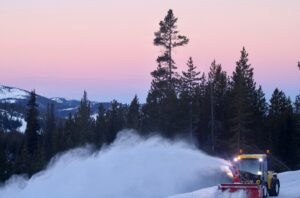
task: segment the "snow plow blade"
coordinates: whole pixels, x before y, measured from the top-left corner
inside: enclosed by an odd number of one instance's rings
[[[245,197],[246,198],[262,198],[263,196],[263,190],[261,186],[256,184],[249,184],[237,183],[234,183],[230,184],[220,184],[218,187],[218,188],[221,192],[225,192],[234,193],[240,191],[244,191]]]

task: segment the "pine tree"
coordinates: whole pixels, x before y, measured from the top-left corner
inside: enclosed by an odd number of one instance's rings
[[[201,73],[196,71],[197,67],[195,66],[193,62],[192,57],[190,57],[187,63],[187,71],[183,71],[182,73],[181,82],[181,93],[182,97],[186,97],[184,96],[191,98],[195,96],[196,88],[199,84],[199,82],[201,79],[199,76],[200,74]]]
[[[107,112],[108,120],[108,133],[106,136],[107,143],[112,143],[115,139],[119,131],[124,128],[125,124],[126,111],[125,107],[122,106],[122,104],[115,100],[114,99],[111,103],[111,109]]]
[[[38,142],[39,134],[38,133],[40,129],[38,118],[39,113],[37,108],[38,106],[36,102],[36,95],[34,90],[30,93],[30,97],[27,105],[28,107],[26,117],[27,126],[25,132],[27,149],[30,156],[33,156],[37,151],[38,146]]]
[[[155,32],[155,34],[154,45],[158,46],[162,46],[164,50],[162,55],[157,58],[157,62],[163,64],[167,67],[168,81],[170,87],[174,88],[174,71],[177,67],[175,66],[175,62],[172,55],[173,49],[188,44],[189,40],[186,36],[180,35],[176,24],[178,19],[174,16],[173,11],[170,9],[165,17],[163,21],[160,21],[159,26],[160,26],[159,31]]]
[[[92,120],[90,116],[91,114],[91,110],[90,103],[88,100],[86,91],[84,91],[83,97],[81,100],[80,104],[75,121],[76,126],[78,127],[77,132],[78,130],[78,140],[79,144],[83,144],[88,142],[92,142],[92,129],[91,131]]]
[[[96,121],[95,134],[96,132],[96,144],[100,146],[104,143],[108,142],[107,138],[106,138],[108,133],[107,129],[106,112],[106,111],[103,105],[101,103],[98,108],[98,113]]]
[[[299,169],[300,167],[300,148],[299,144],[300,140],[300,96],[299,94],[296,98],[294,105],[295,109],[294,110],[294,132],[293,141],[294,141],[296,145],[294,149],[295,155],[295,160],[294,167],[295,169]]]
[[[300,115],[300,95],[298,95],[297,97],[296,95],[295,104],[294,102],[295,109],[295,113],[298,115]]]
[[[55,115],[54,110],[55,112],[54,104],[52,103],[47,105],[46,122],[46,126],[43,136],[44,134],[44,144],[45,156],[47,160],[51,158],[53,154],[53,135],[55,128]]]
[[[178,121],[180,128],[179,127],[180,130],[188,132],[188,133],[190,137],[191,141],[193,141],[194,135],[194,121],[195,123],[194,114],[195,114],[193,110],[196,105],[195,100],[197,91],[197,87],[198,87],[201,79],[200,74],[200,72],[196,71],[197,67],[195,66],[193,62],[192,57],[191,56],[187,62],[187,67],[186,71],[183,71],[182,74],[180,81],[180,90],[179,97],[180,107],[176,110],[179,111],[180,117]]]
[[[151,72],[151,74],[153,78],[152,80],[150,89],[147,96],[146,103],[143,107],[142,112],[143,110],[143,131],[146,132],[160,131],[161,129],[161,121],[163,116],[162,111],[162,105],[163,101],[168,99],[166,98],[172,95],[169,93],[173,92],[174,94],[174,89],[169,90],[168,85],[168,77],[166,68],[163,68],[159,62],[157,69],[155,71]]]
[[[263,91],[261,86],[259,86],[259,87],[255,92],[253,99],[252,109],[254,117],[254,121],[252,126],[250,127],[253,128],[252,135],[249,136],[253,141],[258,148],[261,149],[265,150],[269,149],[266,144],[268,137],[267,131],[266,128],[266,122],[268,111],[268,105],[266,101],[264,92]]]
[[[206,147],[211,143],[209,137],[208,132],[209,134],[208,125],[210,119],[209,115],[210,109],[208,105],[209,103],[208,104],[207,79],[205,73],[202,73],[199,84],[196,88],[196,94],[194,99],[193,100],[193,106],[192,104],[193,110],[193,120],[195,128],[194,136],[197,138],[193,141],[197,142],[200,146],[200,149],[207,151],[210,150]]]
[[[210,141],[212,148],[213,153],[217,149],[221,150],[225,147],[224,143],[224,138],[226,138],[228,134],[225,133],[226,128],[225,124],[226,116],[226,102],[228,90],[228,80],[226,72],[222,70],[221,65],[216,63],[215,59],[210,66],[210,71],[208,74],[208,80],[207,91],[209,94],[207,101],[210,108],[209,114],[210,116],[209,127],[211,132],[210,137]]]
[[[294,132],[292,128],[293,124],[293,111],[291,102],[281,90],[275,89],[272,96],[270,100],[270,107],[268,117],[269,131],[269,141],[274,155],[278,157],[289,165],[291,165],[291,160],[292,162],[295,156],[294,153],[295,142],[293,140]]]
[[[241,54],[240,60],[236,62],[236,67],[232,77],[231,86],[231,99],[230,110],[231,114],[230,116],[231,120],[231,125],[230,130],[232,134],[231,144],[236,152],[237,151],[248,146],[251,140],[250,136],[253,131],[254,130],[250,127],[253,126],[253,113],[252,108],[253,102],[253,98],[256,92],[255,87],[256,85],[253,79],[253,69],[248,62],[248,54],[243,46]]]
[[[140,106],[139,101],[137,96],[136,94],[132,101],[129,107],[127,118],[127,128],[129,128],[139,130],[140,128],[140,117],[141,119],[140,110]]]
[[[0,129],[0,165],[1,163],[0,168],[0,183],[6,180],[7,178],[7,162],[5,152],[4,136],[4,132]]]

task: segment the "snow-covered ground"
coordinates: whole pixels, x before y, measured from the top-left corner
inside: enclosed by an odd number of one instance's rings
[[[63,103],[63,100],[65,99],[58,97],[53,97],[55,98],[50,98],[51,100],[56,102],[59,103]]]
[[[21,124],[21,126],[17,128],[17,132],[18,131],[22,133],[24,133],[26,129],[27,125],[27,121],[26,123],[24,116],[21,114],[17,112],[10,112],[3,110],[0,109],[0,114],[2,115],[7,114],[7,116],[8,116],[10,120],[17,121],[19,121]],[[5,132],[9,132],[11,131],[7,131]]]
[[[17,130],[22,133],[25,133],[25,131],[27,127],[27,123],[24,118],[18,118],[21,122],[22,124]]]
[[[278,197],[279,198],[300,198],[300,171],[292,171],[288,172],[285,172],[278,175],[281,184],[280,193]],[[231,193],[222,193],[222,194],[217,190],[217,186],[212,186],[214,187],[204,188],[193,192],[176,195],[168,197],[169,198],[199,198],[197,197],[204,198],[235,198],[241,198],[245,197],[245,196],[242,191],[233,194]]]

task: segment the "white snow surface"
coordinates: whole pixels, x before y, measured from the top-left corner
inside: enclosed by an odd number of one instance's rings
[[[59,111],[71,111],[78,108],[79,107],[72,107],[70,108],[62,109]]]
[[[59,103],[63,103],[63,102],[62,98],[56,97],[52,98],[51,99],[51,100],[56,102]]]
[[[98,115],[98,113],[95,113],[90,116],[93,120],[95,120],[96,122]]]
[[[13,120],[17,121],[17,120],[21,122],[21,126],[17,128],[18,131],[22,133],[24,133],[26,129],[27,125],[27,122],[26,122],[24,117],[20,114],[16,112],[15,113],[14,111],[12,116],[11,113],[7,111],[3,110],[0,110],[0,114],[2,114],[2,115],[6,113],[12,121]],[[11,131],[6,131],[9,132]]]
[[[286,172],[278,174],[278,177],[280,181],[281,186],[280,187],[280,192],[278,198],[300,198],[300,171],[289,171],[291,172]],[[226,193],[221,193],[217,190],[217,186],[213,186],[215,187],[203,188],[201,189],[193,192],[176,195],[168,197],[169,198],[194,198],[198,197],[205,198],[244,198],[245,196],[243,191],[240,191],[235,193],[231,193],[225,192]]]
[[[22,133],[25,133],[25,131],[27,127],[27,123],[24,118],[19,119],[21,118],[18,119],[20,120],[22,124],[17,130]]]
[[[0,85],[0,99],[25,99],[29,96],[28,92],[25,91],[20,89],[14,88],[3,86]]]
[[[51,198],[83,198],[81,197],[96,198],[102,197],[105,198],[160,198],[172,195],[195,190],[200,187],[202,188],[215,185],[220,181],[220,176],[228,162],[218,158],[211,157],[205,154],[183,142],[177,141],[169,141],[157,136],[153,136],[145,139],[135,134],[135,132],[126,130],[121,132],[114,143],[98,152],[92,153],[88,147],[72,150],[61,155],[56,156],[48,166],[47,170],[34,175],[30,180],[20,176],[13,176],[0,190],[0,198],[21,198],[28,197]]]

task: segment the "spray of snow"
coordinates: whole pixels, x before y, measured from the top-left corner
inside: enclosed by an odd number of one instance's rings
[[[47,198],[53,197],[60,198],[79,198],[84,197],[95,198],[104,197],[108,198],[113,197],[148,198],[165,197],[176,194],[194,191],[198,189],[216,185],[223,180],[223,175],[224,167],[228,166],[226,161],[206,155],[195,148],[183,142],[173,141],[169,141],[157,136],[153,136],[145,139],[139,136],[133,131],[126,130],[121,132],[114,143],[98,152],[92,152],[89,147],[72,150],[54,158],[48,166],[46,170],[35,175],[29,180],[20,176],[13,176],[5,185],[0,188],[0,198],[4,198],[8,197],[12,198],[35,197]]]

